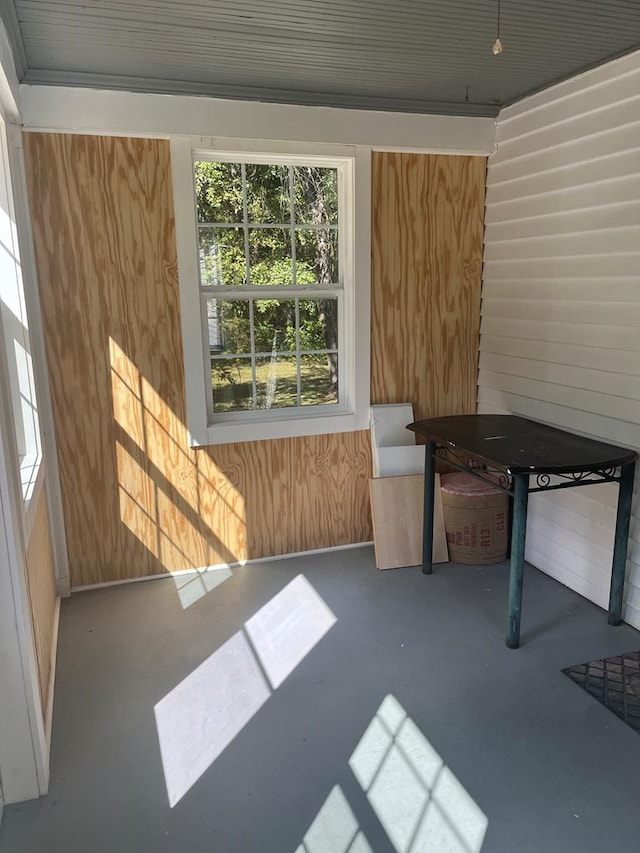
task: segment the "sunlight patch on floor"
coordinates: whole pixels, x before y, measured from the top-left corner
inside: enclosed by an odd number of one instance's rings
[[[197,569],[192,571],[173,572],[172,575],[182,607],[186,609],[233,575],[230,567],[223,566],[214,568]]]
[[[288,676],[336,622],[336,617],[302,574],[298,575],[276,596],[245,623],[245,628],[272,687],[276,690]]]
[[[275,691],[338,620],[305,577],[299,574],[244,624],[244,629],[240,630],[157,703],[154,710],[167,791],[171,807],[175,806],[265,703],[272,693],[267,678]],[[221,583],[228,577],[222,569],[218,577],[215,572],[198,573],[195,579],[204,583],[210,575],[215,583]],[[200,588],[184,593],[190,596],[205,594]],[[194,576],[189,575],[179,593],[187,589]]]
[[[480,853],[488,823],[488,819],[395,698],[389,695],[384,700],[348,762],[393,845],[398,853],[419,853],[426,850],[433,850],[439,853]]]
[[[362,832],[360,832],[358,822],[353,813],[340,786],[335,786],[330,793],[305,836],[301,845],[297,848],[296,853],[372,853],[371,848]]]
[[[270,696],[269,688],[246,638],[240,630],[159,702],[155,705],[155,715],[169,802],[173,808],[249,721]]]

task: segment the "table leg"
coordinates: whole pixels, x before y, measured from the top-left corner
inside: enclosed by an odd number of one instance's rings
[[[525,544],[529,480],[528,475],[518,474],[513,477],[514,490],[510,564],[509,596],[508,609],[508,623],[506,644],[509,649],[518,649],[520,642],[520,632]]]
[[[427,441],[425,445],[424,501],[423,506],[423,538],[422,573],[427,574],[432,573],[433,527],[434,505],[435,465],[435,441]]]
[[[635,469],[635,462],[622,466],[618,502],[613,557],[609,604],[608,623],[615,626],[621,624],[622,607],[631,512]]]

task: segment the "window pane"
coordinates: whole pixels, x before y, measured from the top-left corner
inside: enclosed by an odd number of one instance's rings
[[[290,407],[297,406],[297,373],[296,358],[292,356],[281,356],[270,358],[256,358],[257,405],[257,409],[268,409]]]
[[[240,285],[244,284],[246,279],[246,267],[244,247],[244,235],[243,230],[234,228],[224,229],[200,228],[199,233],[200,267],[201,286]]]
[[[300,224],[305,223],[318,224],[338,222],[337,184],[337,170],[333,168],[311,167],[294,167],[294,193],[296,222]]]
[[[242,300],[222,300],[212,299],[207,301],[208,333],[209,345],[211,356],[219,353],[236,354],[246,354],[251,352],[249,302]]]
[[[333,404],[338,403],[338,355],[334,352],[324,354],[302,355],[300,361],[301,383],[301,404],[311,406]]]
[[[268,353],[282,351],[293,351],[296,347],[295,322],[295,300],[254,300],[254,320],[255,352]]]
[[[300,350],[314,350],[337,349],[338,345],[338,314],[337,299],[333,298],[325,299],[301,299],[299,308],[300,326]]]
[[[290,205],[289,170],[287,166],[246,164],[246,171],[248,219],[250,223],[265,223],[274,224],[290,222]]]
[[[194,173],[197,209],[197,217],[199,222],[219,222],[240,223],[244,222],[241,171],[241,164],[222,163],[199,161],[194,164]]]
[[[297,265],[296,269],[297,281],[299,285],[316,283],[321,286],[328,286],[338,283],[338,236],[336,231],[296,229],[296,253]]]
[[[291,242],[290,231],[283,229],[250,229],[249,233],[250,271],[250,280],[252,285],[272,285],[293,284]]]
[[[250,358],[211,359],[211,370],[214,406],[214,412],[225,412],[249,410],[253,409],[252,375]]]

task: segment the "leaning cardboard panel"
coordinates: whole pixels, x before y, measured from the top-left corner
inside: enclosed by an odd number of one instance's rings
[[[370,480],[370,492],[377,569],[385,569],[420,565],[422,561],[423,486],[423,475],[409,475],[410,476],[387,477]],[[434,494],[434,518],[433,563],[448,562],[448,555],[441,500],[440,477],[436,474]]]

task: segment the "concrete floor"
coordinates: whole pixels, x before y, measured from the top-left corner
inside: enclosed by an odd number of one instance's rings
[[[49,795],[38,801],[6,807],[0,830],[0,853],[158,853],[177,850],[192,853],[416,853],[422,851],[472,853],[579,853],[638,850],[640,737],[560,673],[564,666],[640,648],[640,634],[629,627],[609,628],[604,612],[534,569],[526,569],[522,645],[518,652],[505,649],[507,564],[482,567],[440,565],[429,579],[416,569],[376,572],[371,547],[250,566],[211,578],[194,578],[178,590],[172,578],[76,594],[62,604]]]

